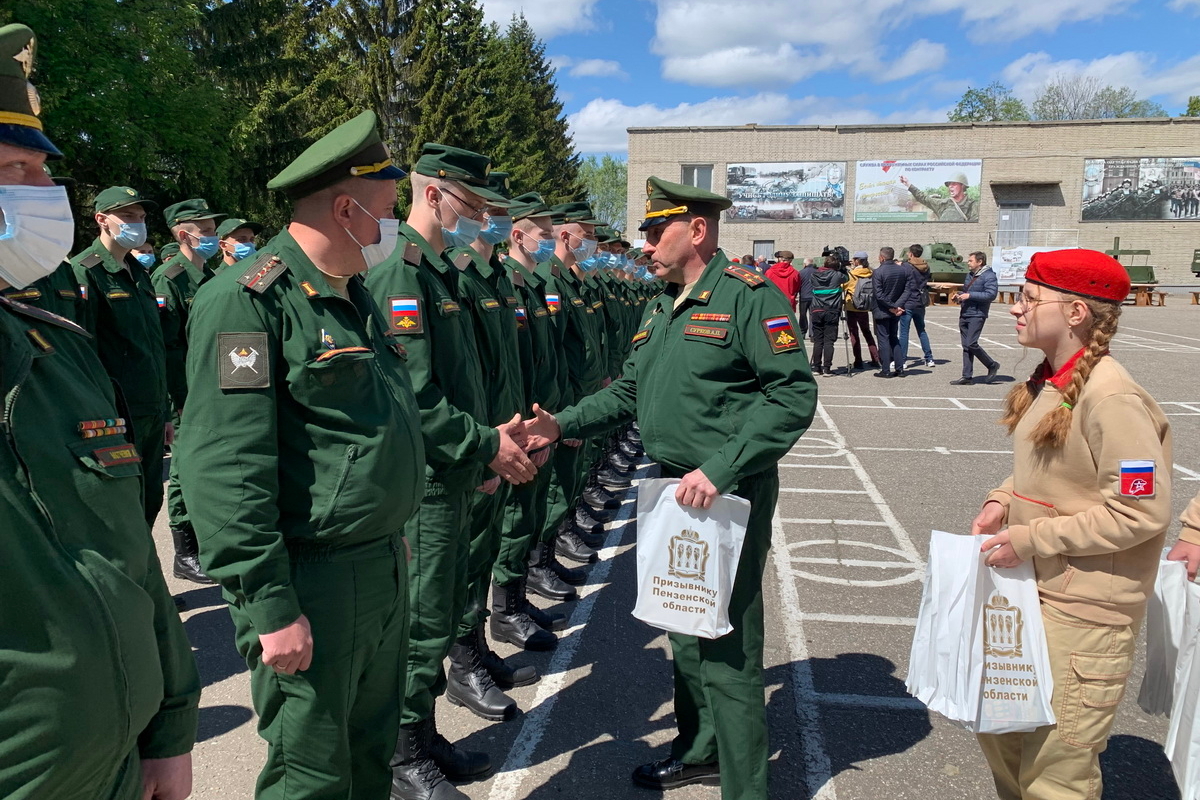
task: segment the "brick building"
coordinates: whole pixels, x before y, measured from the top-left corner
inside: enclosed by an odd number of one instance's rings
[[[798,255],[817,255],[825,245],[867,250],[874,257],[880,246],[904,247],[913,243],[952,242],[960,253],[1014,246],[1078,246],[1105,250],[1120,236],[1122,249],[1149,249],[1159,282],[1192,284],[1192,251],[1200,247],[1200,213],[1190,214],[1189,197],[1200,197],[1200,118],[1043,122],[953,123],[814,126],[733,126],[629,128],[629,231],[635,232],[645,201],[645,177],[655,175],[728,194],[737,204],[722,224],[721,245],[730,256],[790,249]],[[965,169],[975,184],[961,204],[948,205],[946,199],[915,203],[889,166],[909,162],[929,165],[909,174],[916,185],[926,169],[922,190],[946,193],[941,183]]]

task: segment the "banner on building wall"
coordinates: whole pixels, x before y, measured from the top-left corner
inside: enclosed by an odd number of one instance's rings
[[[857,162],[855,180],[856,184],[854,222],[978,222],[982,159],[964,159],[960,160],[886,160]]]
[[[846,162],[788,162],[784,163],[761,163],[729,164],[727,170],[726,192],[733,205],[726,212],[726,219],[733,221],[843,221]]]
[[[993,247],[990,265],[995,273],[1000,285],[1010,285],[1023,283],[1031,259],[1035,253],[1077,248],[1044,247],[1038,246],[1020,246],[1008,248]]]
[[[1181,158],[1113,158],[1084,160],[1082,219],[1086,221],[1200,220],[1200,156]]]

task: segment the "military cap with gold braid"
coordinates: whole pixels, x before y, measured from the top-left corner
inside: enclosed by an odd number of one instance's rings
[[[459,183],[492,206],[507,208],[510,202],[506,197],[495,190],[490,184],[492,165],[489,157],[475,152],[444,144],[427,142],[422,147],[422,153],[412,168],[413,173]]]
[[[41,107],[39,96],[29,79],[33,71],[36,48],[36,38],[32,29],[19,23],[0,27],[0,143],[45,153],[49,158],[61,158],[62,154],[46,136],[40,119]]]
[[[551,209],[545,202],[541,195],[535,192],[529,192],[513,198],[512,204],[508,210],[511,217],[514,221],[537,217],[548,217],[552,215]]]
[[[667,181],[651,176],[647,181],[647,198],[645,219],[637,230],[644,231],[654,226],[668,221],[675,216],[687,214],[716,218],[720,216],[720,212],[731,207],[732,201],[725,197],[694,187]]]
[[[405,177],[406,173],[392,162],[388,149],[378,134],[378,119],[374,111],[369,110],[340,125],[310,146],[267,184],[267,189],[283,191],[292,200],[300,199],[352,177],[380,180],[396,180]]]

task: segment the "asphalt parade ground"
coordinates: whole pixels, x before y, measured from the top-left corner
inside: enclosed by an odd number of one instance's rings
[[[956,308],[931,307],[926,320],[937,367],[913,367],[906,378],[882,380],[867,371],[819,379],[819,408],[812,426],[781,464],[781,489],[774,525],[774,545],[765,576],[767,623],[765,662],[772,765],[771,796],[779,800],[967,799],[994,797],[991,779],[972,734],[929,712],[903,690],[930,531],[966,532],[981,501],[1011,470],[1011,443],[996,421],[1004,394],[1040,360],[1017,345],[1011,318],[997,305],[980,340],[1007,376],[990,385],[949,386],[961,373]],[[579,601],[556,608],[571,617],[556,652],[521,654],[504,644],[494,649],[542,671],[540,683],[510,691],[523,712],[508,723],[487,723],[442,700],[438,706],[438,726],[453,742],[490,753],[495,771],[488,779],[460,787],[475,800],[638,800],[655,796],[629,781],[634,766],[666,756],[674,728],[667,637],[630,616],[636,595],[634,486],[609,531],[607,542]],[[196,799],[250,798],[266,746],[256,735],[246,668],[234,649],[231,621],[217,589],[177,581],[170,576],[171,541],[164,513],[154,531],[170,587],[189,603],[183,617],[204,685],[198,744],[194,752]],[[1170,469],[1176,517],[1200,486],[1200,309],[1174,297],[1167,308],[1126,308],[1112,352],[1163,407],[1174,428],[1174,456]],[[1162,747],[1168,721],[1142,713],[1135,701],[1143,670],[1144,642],[1103,763],[1106,800],[1172,800],[1178,797]],[[720,793],[716,787],[691,786],[668,793],[670,800],[714,800]],[[835,366],[846,364],[845,348],[839,341]],[[914,335],[909,356],[921,354]]]

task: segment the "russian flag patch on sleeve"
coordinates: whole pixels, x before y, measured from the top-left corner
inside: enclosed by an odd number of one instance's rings
[[[1121,460],[1119,469],[1120,479],[1120,494],[1123,496],[1139,498],[1154,496],[1156,492],[1155,481],[1156,464],[1151,460]]]

